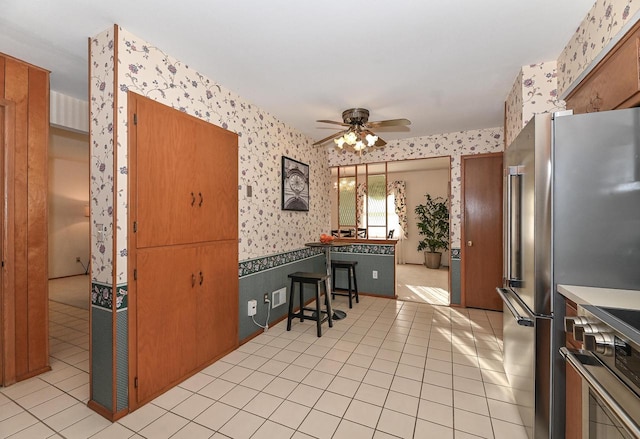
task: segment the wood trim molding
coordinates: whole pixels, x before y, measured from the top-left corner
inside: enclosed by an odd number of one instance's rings
[[[118,189],[117,185],[118,165],[118,152],[117,150],[118,142],[118,52],[119,44],[118,25],[114,23],[114,53],[113,57],[114,61],[113,65],[114,71],[113,82],[113,134],[112,138],[113,152],[113,199],[112,228],[113,236],[111,237],[113,245],[112,246],[112,294],[113,298],[112,303],[112,374],[112,410],[114,414],[118,411],[117,402],[117,303],[116,297],[117,291],[117,260],[118,256],[117,239],[118,229],[117,225],[118,217]]]
[[[89,397],[90,399],[88,405],[91,409],[91,404],[97,404],[92,400],[93,394],[93,354],[92,336],[93,330],[92,326],[93,320],[91,306],[89,312]],[[90,36],[87,40],[87,62],[88,66],[87,75],[87,96],[89,96],[89,101],[87,119],[91,121],[91,84],[92,68],[93,68],[91,60],[91,39]],[[91,280],[93,277],[91,251],[93,247],[92,220],[90,211],[89,225],[90,229],[89,238],[89,247],[90,255],[88,264]],[[91,163],[91,140],[93,128],[93,124],[89,123],[89,137],[90,141],[88,154],[89,156],[89,163]],[[90,164],[89,169],[89,189],[91,192],[91,182],[92,168]]]
[[[138,368],[137,361],[137,319],[135,318],[137,311],[137,282],[128,282],[128,368],[129,383],[128,394],[129,398],[128,405],[130,412],[139,407],[135,380]],[[137,174],[136,160],[131,159],[136,156],[137,146],[137,130],[133,129],[128,129],[128,181],[129,187],[128,194],[129,198],[128,203],[129,206],[135,206],[137,202],[137,186],[136,179],[130,177]],[[128,224],[128,238],[127,242],[128,252],[128,278],[133,280],[134,276],[135,263],[137,256],[137,248],[136,235],[133,230],[133,223],[138,220],[133,209],[129,211]],[[133,127],[133,119],[137,109],[137,95],[128,91],[127,101],[127,106],[128,110],[127,119],[130,127]]]

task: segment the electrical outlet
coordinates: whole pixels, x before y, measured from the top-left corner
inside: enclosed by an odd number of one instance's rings
[[[374,270],[373,271],[372,273],[373,279],[378,279],[378,271]]]
[[[257,311],[257,300],[251,300],[249,301],[248,302],[248,316],[252,316],[256,315]]]
[[[80,257],[76,257],[76,262],[80,262],[81,260],[81,258]]]
[[[263,302],[264,303],[268,303],[269,299],[268,298],[268,293],[264,293]]]

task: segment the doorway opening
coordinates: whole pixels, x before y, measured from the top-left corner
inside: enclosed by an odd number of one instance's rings
[[[89,313],[91,301],[90,261],[89,170],[89,134],[50,126],[48,172],[48,220],[49,234],[48,238],[49,252],[48,268],[49,278],[49,338],[51,362],[55,369],[64,369],[69,376],[64,382],[74,397],[86,403],[89,397]]]
[[[330,169],[333,188],[331,202],[332,209],[331,220],[332,234],[337,237],[373,240],[380,239],[398,240],[395,247],[395,292],[399,300],[412,301],[446,306],[450,304],[450,250],[443,251],[439,269],[426,268],[424,252],[417,250],[418,244],[424,237],[419,235],[415,207],[426,202],[425,194],[429,194],[432,198],[441,197],[446,200],[450,199],[451,156],[343,166]]]
[[[407,231],[406,236],[402,236],[396,247],[396,294],[399,300],[418,302],[448,306],[450,302],[450,250],[442,251],[441,266],[436,269],[426,268],[424,252],[417,250],[418,244],[423,237],[419,235],[415,211],[415,207],[420,204],[424,204],[426,200],[425,195],[429,194],[432,198],[441,197],[449,201],[450,187],[450,156],[434,158],[388,162],[387,167],[389,181],[404,181],[406,185],[406,193]]]

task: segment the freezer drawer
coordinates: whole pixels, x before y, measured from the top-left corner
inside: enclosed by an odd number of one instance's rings
[[[549,388],[550,378],[550,333],[551,321],[547,318],[541,318],[533,314],[511,289],[499,288],[498,292],[503,300],[503,314],[504,368],[524,425],[530,438],[540,439],[549,437],[550,413]]]

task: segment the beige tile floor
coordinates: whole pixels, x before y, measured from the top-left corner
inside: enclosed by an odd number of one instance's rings
[[[87,311],[52,302],[50,311],[52,371],[0,390],[0,437],[21,438],[210,438],[331,438],[336,439],[383,438],[526,438],[525,433],[502,368],[501,314],[362,296],[344,320],[336,321],[332,329],[325,327],[322,338],[315,337],[315,322],[294,322],[292,331],[286,332],[285,321],[280,323],[143,407],[112,424],[86,407],[88,396],[88,342]],[[348,309],[345,297],[336,299],[338,308]]]
[[[415,264],[398,264],[396,267],[396,294],[399,300],[428,303],[434,305],[449,305],[449,271],[448,267],[442,267],[439,269],[429,269],[423,265]]]

